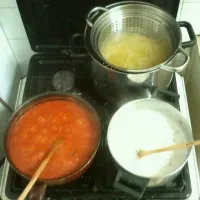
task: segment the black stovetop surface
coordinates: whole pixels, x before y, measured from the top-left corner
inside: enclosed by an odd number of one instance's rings
[[[64,185],[53,187],[48,187],[47,190],[46,198],[57,199],[79,200],[90,199],[133,199],[124,193],[117,190],[112,187],[113,182],[117,171],[107,148],[106,139],[106,132],[109,121],[116,110],[119,107],[110,103],[103,99],[95,90],[93,86],[89,68],[89,60],[85,59],[67,59],[59,55],[36,55],[31,58],[23,99],[24,101],[38,94],[51,91],[55,91],[55,83],[57,88],[66,89],[70,92],[76,93],[91,103],[98,113],[100,117],[102,125],[102,137],[101,144],[94,161],[92,165],[86,173],[80,179]],[[191,186],[188,165],[186,164],[180,175],[167,187],[163,187],[147,189],[142,199],[187,199],[191,193]],[[27,180],[26,180],[9,168],[9,170],[5,194],[10,199],[16,199],[27,184]],[[157,91],[156,94],[164,99],[169,101],[178,107],[178,99],[179,97],[176,92],[176,83],[173,81],[170,87],[171,92],[165,91]],[[68,81],[71,88],[65,85],[66,81]],[[62,72],[65,71],[65,73],[58,74],[54,77],[57,72]],[[64,81],[62,83],[62,77]]]

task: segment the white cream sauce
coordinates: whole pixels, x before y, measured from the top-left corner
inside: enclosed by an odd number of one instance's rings
[[[132,112],[129,106],[127,109],[123,109],[118,115],[113,117],[109,126],[108,133],[108,143],[111,153],[117,162],[125,169],[130,172],[140,176],[147,177],[157,177],[165,175],[173,171],[181,165],[183,164],[186,159],[187,153],[187,149],[165,152],[144,157],[140,159],[137,156],[137,152],[140,148],[145,150],[159,148],[175,144],[186,142],[186,137],[184,137],[184,131],[180,124],[175,124],[172,120],[168,119],[160,112],[148,109],[140,110]]]

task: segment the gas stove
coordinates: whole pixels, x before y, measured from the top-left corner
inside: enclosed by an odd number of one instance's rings
[[[48,199],[68,199],[66,200],[79,199],[112,199],[132,199],[131,197],[119,191],[112,186],[117,171],[107,148],[106,139],[106,133],[108,124],[111,117],[118,108],[118,104],[113,104],[104,99],[98,94],[93,86],[90,71],[90,60],[87,58],[66,58],[65,56],[57,55],[39,55],[39,54],[32,57],[26,79],[22,81],[18,96],[16,108],[23,102],[36,95],[51,91],[60,91],[73,93],[80,96],[90,102],[97,111],[100,117],[102,125],[102,138],[100,147],[94,162],[86,174],[77,180],[64,185],[53,187],[48,187],[46,197]],[[188,199],[195,200],[200,196],[198,184],[198,172],[196,168],[196,159],[195,150],[193,149],[187,164],[185,166],[179,176],[171,183],[165,187],[151,188],[147,189],[142,199]],[[184,116],[190,120],[189,117],[184,81],[182,77],[176,74],[168,90],[156,89],[150,98],[159,98],[169,102],[179,109]],[[1,189],[1,199],[16,199],[26,186],[27,181],[15,172],[10,166],[6,159],[4,166]]]
[[[16,104],[16,108],[23,102],[36,95],[55,90],[73,93],[80,96],[89,102],[96,110],[100,117],[102,125],[102,138],[99,150],[91,167],[82,177],[77,180],[67,184],[59,186],[47,188],[46,199],[87,200],[91,199],[102,200],[114,200],[132,199],[131,197],[119,191],[112,186],[117,171],[107,148],[106,139],[106,133],[108,124],[113,114],[120,106],[109,102],[103,98],[98,94],[93,86],[90,71],[90,59],[81,53],[84,48],[83,42],[73,36],[77,33],[83,33],[86,13],[93,7],[98,6],[103,6],[116,2],[113,0],[88,0],[83,3],[78,0],[71,1],[61,0],[53,1],[55,0],[17,0],[18,7],[23,21],[32,50],[38,53],[31,58],[29,67],[27,77],[21,81]],[[197,200],[200,196],[199,176],[196,161],[195,149],[193,149],[187,163],[180,174],[175,180],[165,187],[151,188],[147,189],[142,199],[157,199],[155,200],[170,199],[182,199]],[[152,93],[147,95],[150,98],[159,98],[169,102],[175,106],[190,121],[184,82],[183,78],[176,73],[168,90],[155,89]],[[0,188],[1,196],[2,200],[12,199],[16,199],[26,186],[27,182],[11,168],[7,160],[5,160]],[[175,18],[178,10],[179,0],[144,0],[157,5],[171,13]],[[76,52],[76,56],[72,56],[72,52]]]

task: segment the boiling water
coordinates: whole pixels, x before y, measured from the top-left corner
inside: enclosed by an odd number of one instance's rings
[[[136,70],[149,68],[151,67],[159,64],[166,60],[166,58],[170,55],[171,51],[170,46],[167,40],[156,40],[141,34],[121,34],[111,37],[107,38],[102,44],[100,50],[104,58],[110,63],[116,66],[126,69],[134,69]]]
[[[186,159],[187,153],[187,149],[172,151],[149,155],[140,159],[137,156],[137,151],[140,149],[148,150],[151,149],[159,148],[175,144],[186,142],[186,138],[184,136],[184,130],[181,129],[178,124],[174,124],[166,119],[162,114],[157,111],[147,110],[141,110],[143,111],[131,112],[122,112],[120,116],[114,120],[112,124],[109,128],[108,141],[111,152],[115,159],[122,167],[130,172],[140,176],[149,177],[157,177],[165,175],[173,171],[181,165],[183,164]]]

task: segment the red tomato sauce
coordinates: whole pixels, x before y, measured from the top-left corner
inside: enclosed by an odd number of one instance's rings
[[[8,152],[11,160],[17,169],[24,174],[30,177],[32,176],[42,161],[49,150],[53,142],[59,136],[64,137],[65,141],[60,146],[54,154],[41,175],[39,179],[56,179],[70,175],[79,170],[83,166],[84,166],[91,157],[96,149],[99,141],[98,125],[92,113],[86,108],[75,103],[75,102],[63,100],[53,100],[38,104],[27,111],[23,116],[16,124],[9,135],[8,141]]]

